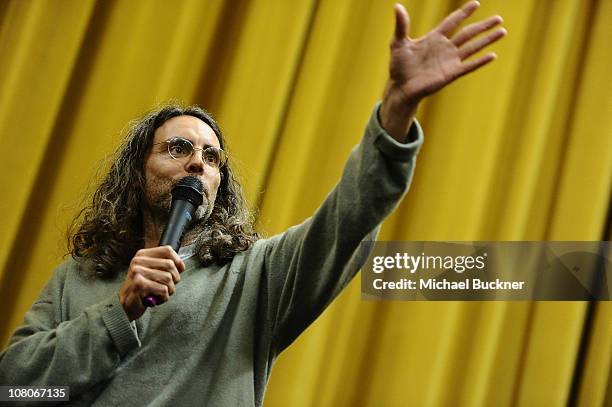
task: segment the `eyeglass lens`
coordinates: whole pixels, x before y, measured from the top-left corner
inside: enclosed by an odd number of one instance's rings
[[[193,155],[196,150],[193,145],[189,140],[181,138],[174,138],[166,142],[168,145],[168,151],[171,156],[176,159],[180,159],[190,157]],[[225,162],[224,152],[216,147],[211,146],[202,150],[203,160],[210,165],[217,168],[221,167]]]

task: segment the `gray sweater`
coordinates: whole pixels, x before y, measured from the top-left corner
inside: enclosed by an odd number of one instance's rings
[[[0,385],[70,386],[70,405],[118,406],[123,405],[180,406],[258,406],[262,404],[267,383],[275,358],[305,330],[352,279],[366,260],[382,220],[393,210],[409,186],[417,153],[423,141],[422,131],[416,123],[411,127],[407,144],[396,143],[379,125],[377,105],[370,119],[362,142],[352,151],[339,182],[311,218],[279,235],[257,241],[252,248],[239,254],[226,266],[200,267],[196,256],[188,259],[176,292],[167,303],[149,310],[138,320],[134,331],[118,299],[118,291],[125,277],[125,269],[109,282],[87,276],[83,269],[89,263],[70,260],[59,266],[0,356]]]

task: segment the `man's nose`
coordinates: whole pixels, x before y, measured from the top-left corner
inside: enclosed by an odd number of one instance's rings
[[[186,164],[188,173],[192,173],[201,174],[204,172],[203,151],[201,150],[195,150],[191,156]]]

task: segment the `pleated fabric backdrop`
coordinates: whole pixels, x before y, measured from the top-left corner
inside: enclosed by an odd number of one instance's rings
[[[128,1],[16,0],[0,2],[0,135],[1,139],[0,268],[1,344],[7,340],[66,251],[63,233],[104,156],[114,149],[128,121],[158,103],[172,98],[200,104],[217,116],[230,142],[230,153],[243,178],[250,200],[259,212],[259,223],[269,236],[309,217],[335,183],[351,148],[356,144],[375,101],[380,98],[387,72],[388,44],[394,26],[391,0],[258,0]],[[475,18],[501,13],[510,35],[494,48],[500,58],[489,67],[448,87],[422,105],[418,116],[427,134],[410,194],[384,226],[380,240],[611,240],[610,201],[612,170],[612,0],[484,1]],[[547,406],[612,404],[612,308],[610,302],[409,302],[361,302],[358,277],[323,315],[280,359],[273,372],[266,399],[267,406]],[[406,3],[415,37],[424,33],[460,3],[449,0],[417,0]]]

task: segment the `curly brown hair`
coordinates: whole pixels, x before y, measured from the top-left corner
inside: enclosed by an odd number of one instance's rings
[[[147,151],[151,147],[156,129],[173,117],[188,115],[198,118],[211,127],[217,136],[222,149],[226,150],[225,141],[219,126],[210,114],[198,106],[187,106],[177,103],[168,103],[132,122],[124,140],[112,156],[110,168],[85,205],[74,218],[68,230],[67,237],[69,254],[76,260],[89,260],[93,262],[96,276],[103,278],[111,278],[124,266],[128,265],[137,250],[144,246],[143,209],[146,188],[144,166]],[[261,237],[254,229],[254,217],[245,200],[242,188],[232,168],[230,159],[221,170],[221,180],[211,215],[191,227],[204,230],[196,239],[196,253],[203,266],[227,264],[237,253],[247,250]]]

